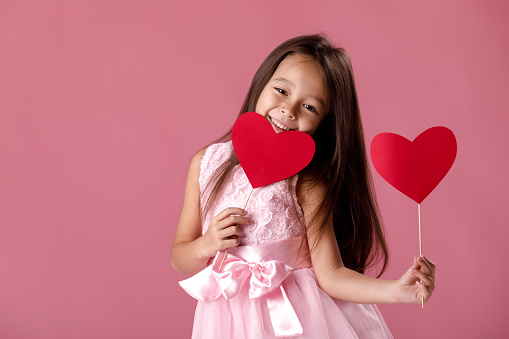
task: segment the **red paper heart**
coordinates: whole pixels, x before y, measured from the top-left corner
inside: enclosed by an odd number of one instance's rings
[[[257,113],[249,112],[240,116],[237,120],[232,131],[232,141],[234,149],[241,165],[253,188],[264,186],[287,178],[297,173],[308,165],[314,155],[315,145],[313,139],[308,134],[297,131],[288,131],[276,133],[270,123],[261,115]]]
[[[452,131],[445,127],[439,126],[430,128],[423,132],[412,142],[402,136],[391,133],[383,133],[376,135],[371,144],[371,156],[374,167],[384,179],[401,192],[418,203],[422,202],[434,189],[449,171],[455,159],[457,151],[456,139]]]

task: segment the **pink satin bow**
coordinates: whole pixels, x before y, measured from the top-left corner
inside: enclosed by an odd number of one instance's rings
[[[299,320],[281,284],[286,277],[293,271],[291,267],[282,262],[276,260],[264,261],[256,263],[244,261],[228,252],[220,272],[218,267],[224,253],[219,252],[214,259],[213,263],[195,275],[188,279],[179,282],[180,286],[190,295],[198,300],[207,301],[213,300],[223,295],[225,299],[231,299],[237,295],[245,283],[249,280],[249,299],[258,298],[265,295],[274,331],[276,336],[288,336],[302,334],[303,330]]]

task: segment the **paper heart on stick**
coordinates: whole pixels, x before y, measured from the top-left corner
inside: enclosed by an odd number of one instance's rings
[[[420,204],[434,189],[449,171],[455,159],[457,151],[456,139],[452,131],[445,127],[439,126],[430,128],[423,132],[412,141],[393,133],[383,133],[376,135],[371,144],[371,156],[374,167],[384,179],[401,192]]]
[[[265,186],[292,176],[300,171],[308,165],[313,157],[315,149],[314,141],[310,135],[299,131],[288,131],[276,133],[270,123],[262,115],[252,112],[248,112],[240,116],[237,120],[232,130],[232,141],[235,152],[243,169],[253,188]]]

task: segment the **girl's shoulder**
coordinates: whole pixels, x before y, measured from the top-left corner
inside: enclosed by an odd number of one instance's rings
[[[232,149],[233,149],[232,142],[230,139],[229,141],[211,144],[203,149],[205,150],[204,156],[206,156],[210,157],[215,155],[216,156],[221,156],[225,154],[229,155]]]
[[[201,167],[208,167],[210,161],[216,165],[220,164],[227,160],[230,155],[233,148],[231,140],[226,142],[212,144],[208,146],[199,152],[203,151],[203,156],[201,162]]]
[[[226,142],[212,144],[201,150],[196,154],[201,153],[200,160],[200,175],[199,179],[200,185],[203,189],[204,185],[209,179],[214,171],[223,163],[228,159],[233,149],[231,140]]]

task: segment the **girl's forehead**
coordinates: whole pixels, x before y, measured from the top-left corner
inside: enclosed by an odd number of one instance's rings
[[[284,58],[278,66],[274,72],[304,71],[308,72],[313,70],[319,71],[320,75],[322,72],[322,68],[315,59],[310,56],[298,53],[292,53]]]

